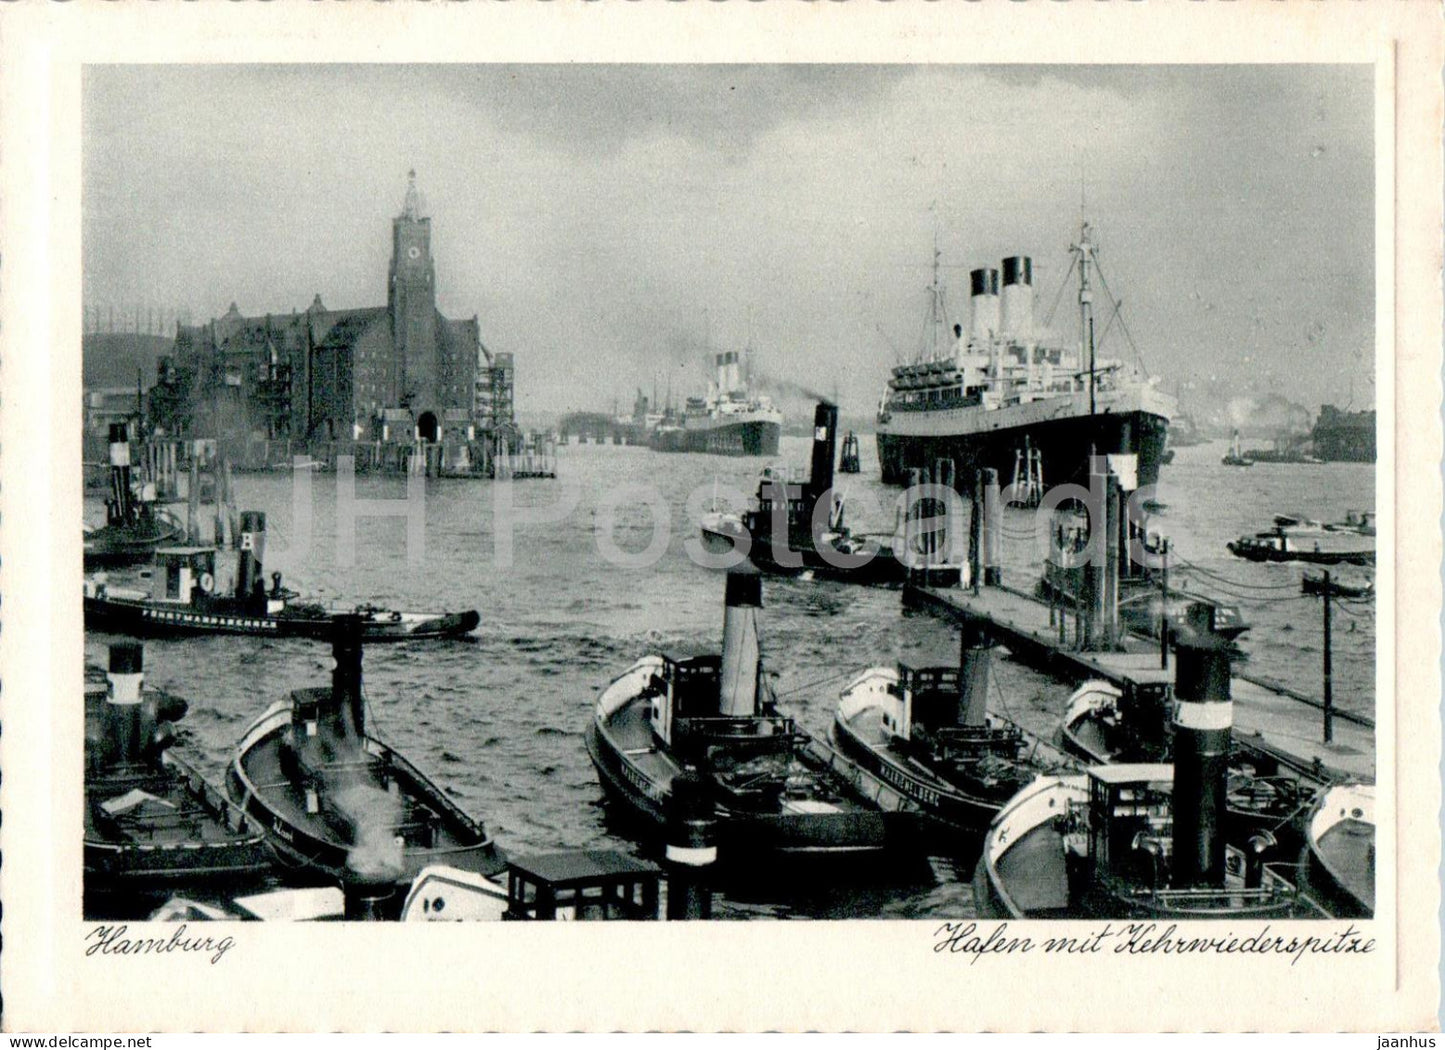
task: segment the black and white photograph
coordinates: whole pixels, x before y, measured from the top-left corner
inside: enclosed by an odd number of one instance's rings
[[[424,922],[480,947],[532,923],[612,922],[621,946],[651,923],[679,923],[735,953],[750,929],[915,930],[912,965],[1009,956],[991,968],[1131,959],[1243,954],[1270,974],[1400,959],[1402,818],[1395,646],[1402,588],[1392,156],[1385,60],[1099,64],[1053,61],[266,61],[81,61],[76,72],[78,268],[72,289],[75,403],[51,483],[78,492],[82,520],[50,518],[82,570],[50,601],[83,626],[83,650],[62,651],[72,746],[51,777],[80,798],[80,821],[53,827],[79,859],[72,948],[120,975],[140,957],[193,971],[261,968],[246,931],[402,930]],[[553,950],[583,932],[529,926]]]
[[[83,180],[87,679],[86,918],[522,918],[1369,917],[1374,907],[1376,456],[1373,215],[1373,70],[1368,66],[1185,68],[755,67],[104,67],[86,71]]]

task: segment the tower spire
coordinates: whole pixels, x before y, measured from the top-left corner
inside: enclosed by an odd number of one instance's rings
[[[408,173],[408,186],[404,201],[404,217],[411,219],[416,219],[420,217],[420,205],[419,194],[416,187],[416,172],[413,167]]]

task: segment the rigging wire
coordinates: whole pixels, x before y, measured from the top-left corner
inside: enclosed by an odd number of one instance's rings
[[[1044,325],[1045,329],[1050,329],[1057,309],[1060,304],[1064,290],[1077,265],[1077,256],[1071,256],[1071,263],[1069,269],[1060,283],[1059,289],[1053,304],[1046,318]]]
[[[1141,369],[1148,376],[1149,371],[1141,353],[1130,332],[1122,316],[1121,302],[1114,297],[1102,268],[1096,256],[1095,265],[1102,287],[1111,300],[1117,304],[1115,314],[1119,319],[1121,328],[1125,335],[1139,363]]]

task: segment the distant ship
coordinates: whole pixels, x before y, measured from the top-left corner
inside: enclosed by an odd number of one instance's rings
[[[878,413],[877,444],[884,483],[907,484],[910,469],[931,467],[940,459],[952,459],[959,480],[969,480],[978,468],[994,468],[1007,486],[1021,450],[1032,448],[1040,453],[1045,486],[1086,479],[1090,453],[1135,455],[1137,486],[1156,483],[1176,400],[1124,362],[1097,359],[1092,277],[1098,265],[1087,222],[1073,251],[1079,278],[1080,340],[1073,346],[1050,345],[1034,327],[1031,258],[1020,255],[1003,260],[1003,290],[999,295],[999,270],[988,268],[971,271],[972,313],[970,332],[954,325],[955,346],[940,346],[938,329],[948,330],[937,276],[938,254],[935,249],[933,293],[929,330],[932,343],[914,363],[895,366]]]
[[[651,431],[650,444],[654,450],[666,452],[690,452],[740,456],[777,455],[783,418],[769,398],[752,394],[748,377],[744,375],[737,351],[728,351],[715,356],[716,377],[704,397],[688,397],[682,415],[668,414]]]
[[[1325,461],[1374,462],[1376,458],[1376,414],[1374,410],[1355,412],[1343,411],[1332,405],[1324,405],[1311,433],[1315,457]]]

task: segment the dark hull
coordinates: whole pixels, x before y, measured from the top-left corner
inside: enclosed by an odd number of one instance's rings
[[[779,423],[755,420],[707,427],[673,429],[654,431],[650,443],[654,451],[702,453],[737,456],[774,456],[778,454],[781,429]]]
[[[1316,458],[1329,462],[1367,462],[1372,463],[1376,461],[1376,435],[1372,420],[1369,426],[1347,427],[1316,427],[1312,435],[1313,451]]]
[[[1320,551],[1282,550],[1275,547],[1232,542],[1226,545],[1230,552],[1238,557],[1257,562],[1295,562],[1324,565],[1335,565],[1346,564],[1363,566],[1375,564],[1375,553],[1371,551],[1332,552]]]
[[[910,469],[933,469],[938,459],[951,459],[960,485],[970,484],[976,470],[990,468],[998,471],[1001,485],[1012,482],[1016,453],[1026,442],[1042,454],[1044,484],[1049,488],[1064,483],[1088,484],[1091,448],[1097,453],[1137,453],[1139,486],[1156,485],[1166,445],[1168,422],[1164,417],[1141,411],[1120,414],[1083,415],[973,433],[920,436],[878,432],[877,443],[883,482],[906,486]]]
[[[943,566],[909,572],[888,547],[882,546],[872,556],[858,564],[839,565],[829,562],[813,547],[794,548],[780,561],[776,549],[768,536],[760,534],[751,538],[748,547],[748,558],[757,569],[774,575],[795,576],[810,574],[815,578],[870,585],[899,585],[911,579],[919,585],[937,587],[958,586],[962,571],[958,566]],[[706,548],[715,553],[724,553],[736,547],[737,534],[728,530],[703,526],[702,534]]]
[[[319,814],[307,811],[303,787],[286,778],[281,739],[287,723],[284,711],[277,728],[257,730],[274,714],[270,713],[255,725],[245,738],[227,770],[227,790],[233,802],[265,832],[267,844],[281,865],[332,881],[345,883],[357,878],[348,861],[356,844],[355,839]],[[401,852],[402,869],[396,876],[397,885],[407,884],[429,864],[444,864],[491,877],[506,868],[506,858],[482,826],[453,805],[442,792],[402,757],[377,741],[367,738],[367,750],[375,761],[361,782],[385,793],[385,782],[374,774],[381,770],[396,787],[395,795],[409,830],[419,823],[430,823],[430,830],[421,837],[412,829]]]
[[[830,858],[839,859],[869,859],[883,855],[890,848],[913,840],[917,822],[908,814],[861,808],[834,813],[789,814],[728,812],[719,808],[717,829],[720,862],[734,864],[757,858],[785,859]],[[666,832],[667,786],[640,777],[598,728],[595,718],[586,731],[586,745],[604,790],[650,838],[662,839]]]
[[[87,782],[87,808],[83,852],[85,892],[89,896],[115,891],[140,894],[150,890],[170,892],[178,888],[243,887],[256,884],[273,870],[262,833],[193,769],[167,754],[144,775]],[[108,821],[102,810],[92,808],[92,793],[102,792],[112,797],[136,787],[171,804],[175,809],[152,822]]]
[[[832,738],[844,752],[864,769],[883,780],[920,808],[927,819],[942,826],[943,831],[957,830],[972,834],[980,834],[985,831],[1007,798],[992,799],[971,795],[951,785],[946,785],[938,778],[920,776],[902,762],[865,743],[842,722],[835,719]]]
[[[178,637],[212,634],[328,639],[335,630],[332,616],[269,616],[249,614],[222,606],[214,609],[197,609],[160,603],[86,597],[83,602],[86,628],[143,637]],[[480,617],[476,610],[462,613],[441,614],[421,620],[390,620],[382,616],[364,621],[361,638],[367,643],[445,638],[467,634],[478,626]]]
[[[1121,623],[1127,630],[1143,636],[1158,639],[1160,631],[1161,598],[1158,585],[1149,579],[1120,579],[1119,615]],[[1241,620],[1236,609],[1221,604],[1201,595],[1170,588],[1169,625],[1176,630],[1182,625],[1190,605],[1201,604],[1214,609],[1215,633],[1232,640],[1249,629],[1249,625]],[[1071,609],[1077,609],[1086,590],[1085,568],[1062,568],[1046,562],[1045,573],[1037,588],[1039,597],[1047,601],[1052,598],[1060,600]]]
[[[83,539],[83,563],[86,570],[126,567],[147,564],[153,559],[157,548],[176,542],[182,531],[178,525],[164,520],[129,526],[107,525],[92,532]]]
[[[1301,856],[1300,866],[1305,887],[1336,918],[1371,918],[1374,913],[1374,890],[1373,855],[1374,827],[1357,821],[1348,821],[1328,832],[1325,841],[1308,843]]]

